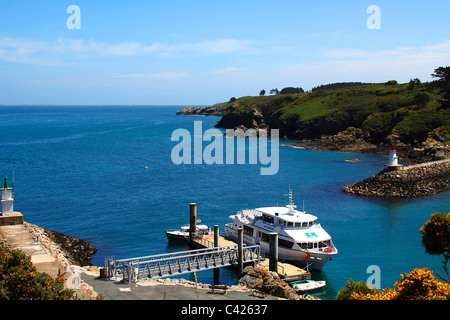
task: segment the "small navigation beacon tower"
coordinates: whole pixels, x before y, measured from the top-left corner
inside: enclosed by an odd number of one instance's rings
[[[1,197],[1,207],[2,207],[0,216],[9,216],[13,215],[13,201],[14,203],[13,194],[13,188],[10,188],[8,182],[7,176],[5,176],[3,186],[3,188],[0,188],[2,196]]]
[[[392,145],[389,150],[389,163],[387,166],[388,170],[399,170],[403,168],[403,165],[399,164],[398,161],[397,149],[395,148],[393,144]]]

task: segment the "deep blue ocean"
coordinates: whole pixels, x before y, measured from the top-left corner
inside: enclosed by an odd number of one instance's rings
[[[175,114],[182,106],[0,106],[0,175],[7,175],[11,183],[14,172],[15,192],[14,210],[22,212],[25,221],[89,241],[99,250],[92,260],[95,265],[102,266],[104,257],[128,258],[184,250],[188,248],[183,245],[173,245],[166,239],[165,230],[174,229],[189,222],[189,202],[198,203],[198,217],[202,223],[211,226],[218,224],[222,235],[229,216],[242,209],[286,204],[289,185],[293,188],[295,202],[300,209],[304,205],[306,211],[319,217],[319,221],[331,236],[339,251],[338,255],[326,264],[322,272],[312,274],[314,280],[327,280],[327,286],[313,295],[323,299],[335,299],[338,290],[344,287],[347,280],[366,281],[371,274],[366,271],[371,264],[380,267],[381,288],[391,287],[404,274],[415,268],[427,267],[442,274],[441,257],[426,254],[421,242],[420,227],[431,217],[432,212],[450,212],[450,192],[422,198],[393,200],[358,197],[340,192],[341,187],[373,175],[381,170],[387,161],[387,156],[315,151],[292,148],[286,145],[292,141],[280,140],[279,170],[276,175],[260,175],[261,164],[175,165],[171,159],[171,150],[178,142],[171,141],[172,131],[183,127],[193,133],[195,121],[202,121],[203,130],[212,128],[219,117],[181,116]],[[234,270],[221,269],[220,282],[224,284],[235,284],[237,280]],[[204,271],[197,274],[199,282],[213,283],[213,271]],[[350,158],[358,158],[362,162],[345,162]]]

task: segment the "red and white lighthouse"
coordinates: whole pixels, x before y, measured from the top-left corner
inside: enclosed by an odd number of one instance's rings
[[[393,144],[392,144],[389,150],[389,162],[387,165],[388,170],[401,170],[403,167],[403,165],[399,164],[398,161],[397,149],[395,148]]]
[[[389,151],[389,166],[397,166],[398,164],[398,159],[397,150],[394,146],[394,144],[393,143]]]

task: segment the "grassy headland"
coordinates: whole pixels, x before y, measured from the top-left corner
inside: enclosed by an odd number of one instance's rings
[[[450,109],[448,105],[448,82],[438,81],[423,83],[415,79],[405,84],[399,84],[395,81],[379,84],[367,84],[333,87],[333,85],[321,86],[319,90],[309,92],[241,97],[206,108],[221,113],[222,117],[216,126],[223,128],[234,128],[241,125],[247,128],[256,128],[279,129],[280,137],[313,141],[301,145],[310,148],[350,151],[371,152],[382,149],[386,152],[385,146],[393,143],[403,152],[423,152],[431,156],[430,160],[437,160],[448,157],[448,151],[450,143]]]

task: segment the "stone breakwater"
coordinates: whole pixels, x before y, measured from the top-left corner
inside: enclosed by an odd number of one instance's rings
[[[369,178],[344,187],[340,190],[347,193],[358,195],[377,197],[407,198],[427,196],[439,193],[450,189],[450,159],[443,160],[404,167],[403,169],[395,171],[384,170],[377,174]]]

